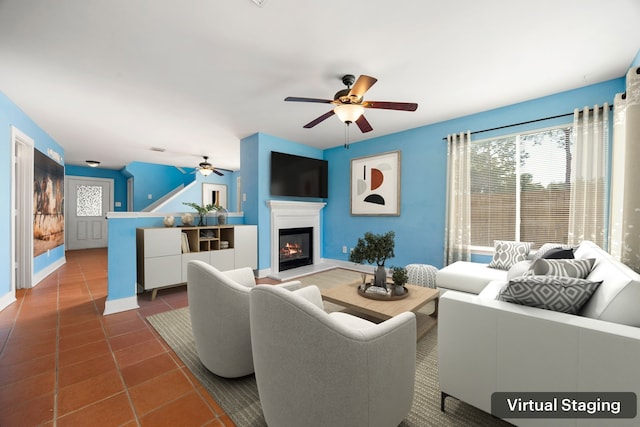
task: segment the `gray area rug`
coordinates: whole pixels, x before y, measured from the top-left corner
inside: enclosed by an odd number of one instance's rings
[[[261,409],[254,375],[231,380],[218,377],[207,370],[200,362],[196,352],[191,327],[188,307],[146,317],[150,323],[235,423],[240,427],[266,426]],[[416,379],[413,406],[406,419],[400,425],[404,427],[451,426],[507,426],[511,425],[469,405],[452,398],[447,398],[445,414],[440,411],[440,392],[438,383],[437,350],[437,328],[433,328],[418,344],[416,359]],[[359,273],[343,270],[331,270],[301,279],[303,285],[320,284],[324,287],[344,283],[345,279],[351,280],[359,277]]]

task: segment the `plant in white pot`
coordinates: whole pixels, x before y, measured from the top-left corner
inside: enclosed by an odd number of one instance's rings
[[[394,251],[395,241],[394,243],[395,234],[392,230],[384,234],[375,234],[370,232],[366,232],[363,238],[359,238],[357,243],[351,252],[349,259],[352,262],[363,264],[366,260],[369,264],[376,264],[374,276],[374,285],[382,287],[386,289],[386,284],[387,272],[384,266],[386,260],[395,256]]]

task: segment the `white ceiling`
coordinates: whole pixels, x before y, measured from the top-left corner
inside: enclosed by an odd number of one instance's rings
[[[0,0],[0,90],[64,148],[66,164],[83,164],[86,159],[100,160],[103,167],[120,168],[134,160],[180,166],[196,166],[206,154],[217,168],[239,169],[239,140],[258,131],[322,149],[344,144],[345,127],[335,116],[308,130],[301,126],[331,109],[330,105],[282,101],[287,96],[333,99],[333,94],[344,87],[340,79],[343,74],[371,75],[379,79],[365,96],[365,100],[418,102],[417,112],[367,110],[366,116],[375,130],[363,136],[354,125],[348,134],[351,142],[396,132],[588,85],[623,76],[640,48],[640,0],[456,0],[398,0],[267,0],[262,8],[247,0]],[[151,151],[152,147],[165,148],[165,153]]]

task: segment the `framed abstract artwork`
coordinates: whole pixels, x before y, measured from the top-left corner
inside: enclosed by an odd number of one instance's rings
[[[202,190],[203,194],[202,199],[202,205],[212,204],[220,206],[228,210],[227,189],[227,185],[222,184],[202,183]]]
[[[400,187],[401,165],[401,151],[394,151],[375,155],[352,159],[351,164],[351,215],[400,216]]]

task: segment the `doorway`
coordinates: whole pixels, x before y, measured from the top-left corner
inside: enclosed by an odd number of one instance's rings
[[[65,227],[65,246],[67,250],[74,250],[107,247],[108,242],[106,213],[113,210],[114,202],[114,183],[112,179],[66,176],[65,181],[65,196],[69,202],[64,204],[66,211],[65,216],[67,223]]]
[[[12,150],[11,175],[13,182],[11,197],[12,214],[11,219],[11,292],[15,297],[15,289],[32,288],[33,272],[33,197],[34,191],[33,187],[34,165],[34,140],[18,129],[11,126],[11,144]]]

